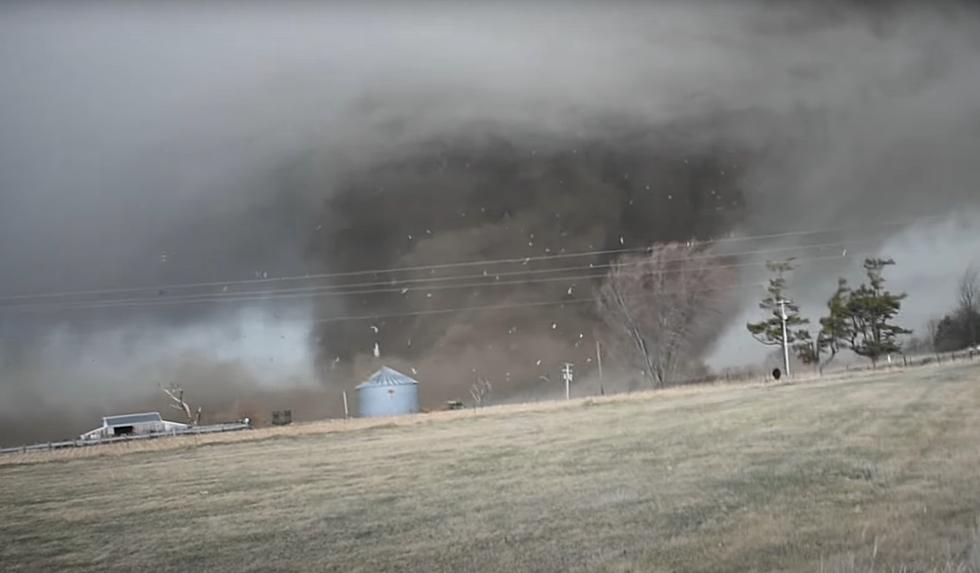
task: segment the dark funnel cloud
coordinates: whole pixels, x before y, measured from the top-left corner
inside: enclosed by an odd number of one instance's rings
[[[641,3],[439,2],[249,4],[116,2],[4,3],[0,15],[0,296],[142,286],[157,300],[177,295],[169,284],[232,281],[453,262],[644,247],[654,241],[722,238],[796,229],[849,227],[821,241],[851,241],[900,259],[898,286],[909,291],[909,316],[920,320],[947,304],[928,294],[957,274],[976,250],[980,131],[980,27],[972,3],[744,2],[662,2]],[[309,409],[310,417],[339,413],[337,393],[382,361],[418,375],[427,404],[464,396],[476,377],[491,378],[497,399],[552,391],[559,362],[574,360],[585,376],[597,326],[592,307],[570,301],[591,294],[596,277],[566,281],[260,301],[80,310],[0,311],[0,443],[55,437],[88,429],[96,416],[124,408],[159,407],[156,384],[184,380],[218,416],[309,400],[310,392],[323,392],[323,409]],[[760,358],[765,352],[746,341],[737,312],[702,356],[716,367]],[[798,274],[801,302],[817,306],[836,275],[852,272],[854,260],[803,266]],[[558,258],[545,263],[402,273],[399,278],[436,278],[465,273],[483,275],[566,265]],[[568,305],[394,317],[408,312],[567,299]],[[731,304],[751,313],[753,292],[731,291]],[[577,266],[603,265],[609,255],[573,259]],[[63,423],[36,428],[34,411]],[[764,242],[763,248],[792,246],[812,239]],[[357,282],[389,280],[367,274]]]
[[[616,252],[656,242],[717,237],[729,231],[743,218],[744,195],[740,185],[745,153],[721,139],[695,147],[666,133],[650,134],[618,130],[567,140],[508,134],[471,139],[460,136],[421,142],[401,156],[350,176],[323,205],[328,222],[323,238],[315,243],[314,254],[328,268],[344,271],[412,267],[435,261],[488,261],[510,257],[518,260],[504,264],[488,262],[459,268],[398,272],[397,278],[420,281],[407,288],[345,297],[344,306],[350,312],[379,318],[320,325],[314,332],[322,364],[348,380],[394,355],[426,381],[428,395],[448,399],[464,397],[477,377],[489,379],[503,392],[541,388],[542,377],[554,373],[562,361],[591,362],[597,325],[591,305],[578,302],[588,297]],[[547,302],[568,303],[546,307],[399,317],[387,316],[416,311]],[[433,279],[460,277],[473,287],[447,289]],[[540,282],[521,282],[514,272],[569,269],[530,276]],[[520,259],[596,251],[592,256],[526,261]],[[377,343],[383,360],[357,361]],[[478,125],[461,131],[481,132]],[[383,280],[391,275],[371,275]]]

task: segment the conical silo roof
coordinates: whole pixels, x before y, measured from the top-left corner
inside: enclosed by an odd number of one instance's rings
[[[355,387],[358,389],[371,386],[385,386],[408,385],[418,384],[418,382],[410,377],[389,367],[383,367],[376,372],[365,382]]]

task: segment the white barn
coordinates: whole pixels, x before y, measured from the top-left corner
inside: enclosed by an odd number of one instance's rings
[[[81,435],[82,440],[95,440],[120,436],[133,435],[141,435],[159,433],[165,433],[175,430],[185,429],[189,425],[180,423],[162,420],[159,412],[142,413],[119,415],[103,417],[102,426]]]

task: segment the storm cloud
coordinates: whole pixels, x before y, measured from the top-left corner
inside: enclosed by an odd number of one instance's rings
[[[886,250],[900,261],[896,286],[910,291],[908,307],[917,321],[946,303],[918,294],[957,274],[972,254],[980,149],[980,22],[968,3],[915,6],[905,3],[475,3],[169,4],[107,3],[7,3],[0,10],[0,296],[145,286],[159,298],[174,295],[162,285],[240,280],[639,247],[658,241],[750,236],[790,230],[844,228],[849,230],[730,249],[757,250],[835,241],[870,253]],[[21,406],[43,402],[52,412],[111,408],[105,397],[149,400],[157,384],[176,378],[229,397],[236,388],[348,388],[371,367],[374,342],[394,365],[418,371],[429,403],[464,395],[476,375],[492,377],[503,391],[527,392],[564,359],[584,365],[595,324],[589,305],[383,318],[426,310],[562,299],[572,286],[587,297],[594,279],[576,281],[264,301],[21,312],[0,308],[0,359],[5,428],[18,427]],[[818,304],[836,275],[854,272],[856,260],[801,264],[801,297]],[[718,367],[765,352],[745,346],[738,321],[705,354]],[[750,313],[752,291],[733,291],[732,296]],[[603,265],[608,254],[574,260],[576,265]],[[942,240],[928,248],[913,238],[924,233]],[[491,274],[520,268],[471,268]],[[345,315],[369,316],[365,320],[332,321]]]

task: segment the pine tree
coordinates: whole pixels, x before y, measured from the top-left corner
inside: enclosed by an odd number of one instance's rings
[[[768,280],[767,295],[760,303],[759,308],[767,312],[767,318],[759,322],[746,324],[747,328],[755,339],[763,344],[773,346],[781,346],[783,342],[781,300],[785,300],[785,294],[788,284],[786,277],[794,268],[793,258],[782,261],[768,261],[766,267],[773,276]],[[804,328],[799,328],[809,323],[808,319],[801,316],[799,307],[791,302],[786,302],[786,311],[787,345],[801,345],[810,340],[810,333]]]
[[[828,350],[829,356],[824,363],[820,365],[821,370],[831,362],[842,349],[842,341],[851,339],[853,330],[848,309],[848,304],[851,292],[846,279],[839,278],[837,290],[827,302],[828,312],[827,316],[820,318],[821,329],[818,334],[818,347],[821,353]]]
[[[883,272],[886,267],[896,263],[891,259],[874,258],[865,260],[864,266],[869,282],[861,285],[846,296],[846,308],[841,311],[850,325],[834,335],[835,340],[858,355],[869,358],[875,366],[881,357],[901,350],[897,337],[913,332],[893,323],[900,310],[905,294],[894,294],[885,289]]]

